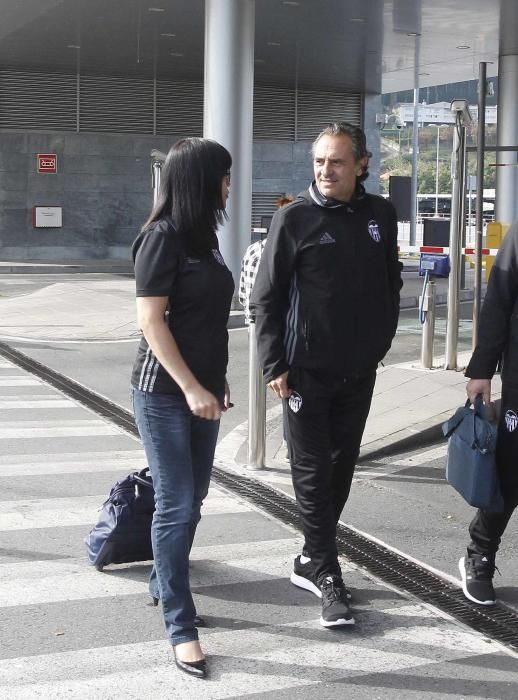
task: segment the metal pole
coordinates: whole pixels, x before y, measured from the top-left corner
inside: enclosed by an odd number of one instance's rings
[[[476,185],[475,258],[474,299],[473,311],[472,344],[473,350],[476,346],[478,341],[478,328],[481,305],[482,267],[483,227],[483,206],[484,172],[485,126],[486,96],[486,72],[487,64],[482,61],[479,65],[479,89],[478,112],[477,153]]]
[[[416,34],[415,39],[414,64],[414,106],[413,119],[412,150],[412,166],[411,189],[411,214],[409,242],[411,246],[416,244],[417,212],[418,169],[419,131],[419,72],[420,50],[420,36]]]
[[[446,347],[445,352],[445,369],[457,369],[458,325],[460,289],[460,273],[461,261],[463,203],[465,152],[465,130],[460,112],[456,114],[453,144],[452,165],[452,194],[450,232],[450,260],[451,270],[448,283]]]
[[[248,466],[252,469],[263,469],[265,465],[266,421],[266,388],[261,369],[258,361],[255,323],[251,322],[249,326],[249,397]]]
[[[423,325],[422,334],[421,363],[424,368],[431,369],[433,366],[433,351],[435,327],[436,309],[436,284],[434,279],[430,279],[428,283],[422,307],[422,310],[426,312],[425,320]]]
[[[412,165],[411,188],[411,215],[409,245],[416,245],[417,209],[418,169],[418,146],[419,124],[419,87],[414,88],[414,110],[413,123],[412,146]]]
[[[161,175],[161,162],[156,160],[152,162],[152,177],[153,199],[153,204],[156,204],[158,197]]]
[[[461,184],[461,204],[459,214],[459,226],[461,245],[461,250],[466,247],[466,183],[467,161],[467,155],[464,142],[463,156],[464,154]],[[466,256],[461,252],[460,271],[460,289],[465,289],[465,268]],[[463,127],[464,139],[466,131]]]
[[[439,184],[439,159],[440,137],[440,131],[441,125],[436,125],[437,130],[436,153],[436,187],[435,210],[435,217],[438,217],[438,206]]]

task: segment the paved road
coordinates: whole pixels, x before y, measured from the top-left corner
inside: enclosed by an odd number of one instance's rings
[[[66,699],[95,700],[195,700],[225,698],[329,700],[344,696],[356,700],[418,700],[428,698],[516,698],[518,677],[516,659],[487,639],[442,616],[429,607],[388,588],[343,561],[345,577],[353,589],[356,627],[336,633],[320,628],[317,601],[312,595],[293,588],[287,580],[292,557],[301,547],[301,535],[219,488],[212,488],[193,551],[191,582],[198,609],[210,625],[201,634],[211,665],[211,680],[204,682],[192,680],[175,670],[157,609],[146,606],[146,583],[150,563],[115,567],[98,574],[85,560],[82,538],[96,519],[96,510],[114,479],[141,465],[144,460],[138,442],[2,359],[0,363],[0,469],[4,478],[0,514],[0,696],[7,700]],[[353,488],[359,493],[364,478],[361,473]]]
[[[300,535],[218,489],[213,490],[195,549],[194,580],[201,611],[208,615],[207,649],[215,660],[215,680],[208,688],[192,690],[172,669],[158,614],[145,605],[147,566],[126,567],[100,576],[86,565],[81,541],[113,480],[144,461],[138,444],[47,388],[4,363],[0,370],[0,470],[7,480],[0,506],[0,678],[7,698],[162,698],[221,697],[330,698],[345,692],[351,698],[416,698],[459,697],[516,698],[516,661],[486,640],[386,588],[349,566],[346,576],[358,594],[354,609],[359,621],[353,639],[324,636],[317,623],[315,602],[290,587],[285,576],[300,545]],[[442,481],[443,445],[434,453],[402,455],[360,467],[343,520],[442,571],[456,576],[455,564],[465,544],[465,527],[470,514]],[[21,351],[128,407],[128,376],[135,350],[135,341],[123,343],[17,343]],[[220,437],[231,437],[233,429],[247,418],[247,331],[231,331],[230,371],[236,408],[225,416]],[[394,362],[416,357],[421,343],[415,310],[402,312],[399,333],[387,361]],[[501,595],[507,602],[516,602],[516,528],[513,524],[503,550]],[[280,464],[274,475],[278,486],[289,484],[288,466]],[[23,293],[23,286],[5,285],[0,293]],[[462,343],[469,345],[469,321],[461,329]],[[268,409],[278,405],[269,395]]]

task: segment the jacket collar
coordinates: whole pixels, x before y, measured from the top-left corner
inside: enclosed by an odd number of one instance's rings
[[[365,189],[362,184],[358,183],[353,198],[350,202],[344,202],[331,198],[325,197],[319,190],[314,180],[309,187],[309,195],[314,204],[321,207],[328,208],[349,208],[356,203],[357,200],[362,200],[365,196]]]

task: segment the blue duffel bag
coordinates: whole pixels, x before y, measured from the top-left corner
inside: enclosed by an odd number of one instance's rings
[[[151,524],[155,508],[153,484],[147,469],[132,473],[122,480],[115,483],[112,487],[108,498],[102,506],[101,514],[97,523],[84,540],[90,562],[100,572],[106,565],[152,560],[153,556],[151,542]]]
[[[470,505],[492,513],[502,512],[504,508],[495,457],[496,453],[497,428],[486,419],[484,405],[480,394],[476,399],[472,409],[469,400],[442,426],[443,433],[448,439],[446,479]]]

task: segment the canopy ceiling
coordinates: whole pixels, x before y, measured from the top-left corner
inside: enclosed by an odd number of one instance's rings
[[[477,78],[479,61],[489,61],[488,75],[496,74],[499,51],[518,54],[518,27],[506,18],[502,23],[510,30],[499,35],[501,12],[514,13],[517,0],[301,0],[294,2],[279,0],[256,0],[255,74],[257,82],[314,87],[326,87],[355,92],[393,92],[414,87],[416,76],[420,87]],[[203,79],[204,0],[1,0],[2,20],[0,27],[0,67],[41,71],[94,73],[179,80]]]

